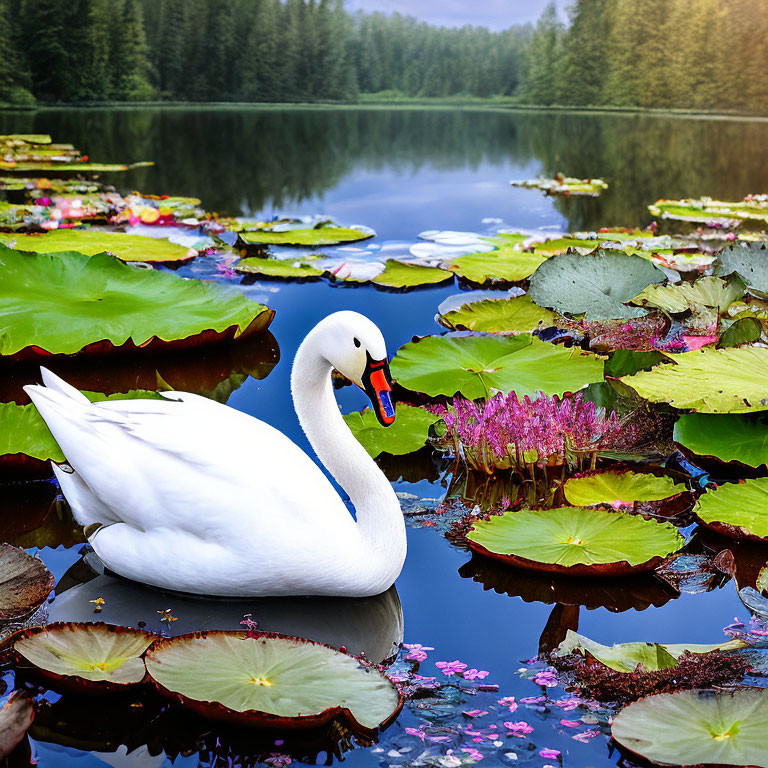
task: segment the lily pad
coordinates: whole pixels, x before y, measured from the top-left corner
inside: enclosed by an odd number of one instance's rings
[[[533,331],[540,327],[548,327],[555,324],[556,314],[533,303],[526,293],[525,295],[504,299],[492,299],[472,302],[439,317],[440,323],[452,330],[468,330],[478,332],[513,334]]]
[[[249,637],[243,632],[197,632],[158,641],[146,655],[147,669],[161,692],[206,716],[235,723],[292,727],[317,727],[339,716],[344,717],[353,728],[369,734],[390,723],[402,708],[402,699],[396,687],[385,675],[350,655],[313,641],[269,633]]]
[[[496,250],[471,254],[454,259],[446,267],[460,277],[476,283],[483,283],[487,281],[516,282],[528,278],[549,257],[545,254],[538,254],[531,251],[523,250],[522,244],[526,238],[523,234],[509,233],[484,239],[496,246]]]
[[[453,274],[443,269],[401,262],[390,258],[385,264],[385,270],[371,281],[377,285],[395,288],[404,288],[438,284],[453,280]]]
[[[764,196],[753,195],[746,198],[742,201],[732,202],[714,200],[710,198],[671,200],[661,199],[648,207],[652,216],[674,220],[717,225],[728,225],[732,222],[737,224],[741,221],[748,220],[759,222],[768,222],[768,199]]]
[[[686,485],[675,483],[671,478],[664,476],[658,477],[651,474],[627,471],[623,472],[600,472],[581,477],[568,479],[564,486],[565,499],[574,506],[588,506],[604,503],[646,501],[662,500],[686,491]]]
[[[157,637],[152,633],[132,628],[115,626],[102,623],[68,623],[57,623],[25,630],[15,643],[14,650],[20,661],[30,663],[39,674],[61,686],[72,687],[78,691],[116,691],[143,682],[146,672],[143,655]]]
[[[553,257],[541,265],[532,276],[529,293],[533,301],[540,306],[554,308],[562,314],[583,314],[585,320],[602,320],[640,317],[647,313],[644,309],[624,306],[650,284],[663,282],[666,278],[663,272],[641,257],[617,251],[598,250],[585,256],[570,252]]]
[[[698,766],[703,765],[768,767],[768,747],[765,736],[768,725],[768,689],[746,689],[717,691],[696,690],[653,695],[630,704],[615,717],[612,726],[612,736],[621,745],[632,753],[652,762],[664,765]]]
[[[425,409],[398,403],[395,423],[388,427],[384,427],[380,424],[373,411],[367,408],[361,412],[355,412],[345,415],[344,419],[357,440],[363,445],[368,453],[374,458],[384,452],[394,455],[404,455],[420,449],[427,442],[429,429],[440,417],[430,413]]]
[[[307,260],[276,259],[260,257],[248,257],[240,260],[235,266],[236,272],[247,274],[256,274],[271,277],[291,279],[298,279],[319,278],[323,276],[324,271],[313,266]]]
[[[267,229],[240,232],[241,239],[247,244],[262,245],[307,246],[329,246],[360,241],[373,237],[374,233],[358,229],[328,226],[323,226],[315,228],[275,230]]]
[[[510,182],[512,186],[538,189],[549,195],[598,197],[602,191],[608,188],[608,184],[603,179],[582,179],[567,177],[559,173],[552,179],[540,178],[522,181],[514,181]]]
[[[134,268],[107,254],[89,256],[78,253],[37,254],[11,250],[0,244],[0,355],[34,359],[42,354],[104,353],[120,347],[133,350],[191,346],[251,337],[266,329],[274,313],[263,305],[249,300],[239,292],[211,282],[185,280],[166,272]]]
[[[674,427],[674,440],[697,455],[715,457],[726,462],[737,461],[752,467],[758,467],[768,464],[768,414],[711,414],[692,413],[681,415]]]
[[[662,364],[619,380],[651,402],[665,402],[677,408],[692,409],[704,413],[743,413],[768,410],[768,349],[753,347],[739,347],[720,349],[709,348],[684,353],[667,355],[673,364]]]
[[[666,557],[683,547],[684,539],[673,525],[644,519],[639,515],[595,509],[563,507],[549,510],[529,510],[510,512],[474,523],[467,536],[471,548],[479,553],[523,568],[578,575],[619,575],[652,570]]]
[[[41,254],[74,251],[87,255],[94,255],[105,252],[110,253],[125,261],[157,263],[180,262],[188,261],[197,255],[196,251],[176,244],[164,239],[146,237],[122,233],[91,230],[61,229],[44,234],[0,234],[0,242],[11,248]]]
[[[714,490],[706,492],[699,498],[696,510],[696,514],[701,523],[719,532],[730,537],[768,540],[768,478],[758,478],[736,483],[724,483]]]
[[[567,391],[577,391],[588,384],[603,380],[603,361],[592,354],[583,352],[575,348],[569,349],[544,342],[528,334],[512,337],[485,336],[479,337],[430,336],[402,346],[392,361],[391,368],[393,376],[402,387],[432,396],[443,395],[452,396],[459,392],[469,399],[488,397],[495,391],[516,392],[520,395],[534,395],[538,392],[561,395]]]
[[[0,160],[0,169],[7,172],[40,173],[54,172],[86,173],[121,172],[134,168],[154,164],[150,162],[135,163],[130,165],[120,164],[105,164],[85,162],[67,162],[63,163],[53,162],[17,162],[13,161],[9,162]]]
[[[719,275],[728,275],[735,274],[742,278],[750,290],[764,297],[768,295],[768,249],[764,243],[758,242],[738,242],[726,248],[719,254],[715,267],[715,273]]]
[[[555,651],[555,656],[566,656],[578,650],[584,655],[588,654],[604,665],[618,672],[631,673],[635,671],[638,664],[642,664],[645,670],[649,672],[674,667],[681,656],[686,652],[697,654],[745,648],[745,643],[740,640],[733,640],[720,644],[664,644],[645,642],[627,642],[606,646],[568,629],[564,640]]]
[[[3,543],[0,547],[0,621],[15,621],[31,614],[47,599],[55,584],[54,577],[42,561],[29,555],[22,549]]]
[[[647,286],[632,302],[637,304],[655,307],[670,313],[680,313],[704,306],[718,309],[721,314],[735,301],[744,295],[745,283],[738,278],[728,281],[718,277],[704,276],[691,283],[656,285]]]

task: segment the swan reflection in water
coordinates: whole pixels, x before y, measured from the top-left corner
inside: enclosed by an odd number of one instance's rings
[[[403,611],[395,586],[382,594],[368,598],[303,597],[234,599],[200,597],[158,590],[108,574],[94,553],[89,553],[69,569],[57,586],[56,597],[49,609],[50,621],[98,621],[127,626],[143,626],[149,630],[175,635],[201,630],[240,629],[243,616],[250,613],[259,630],[278,632],[322,642],[357,655],[363,653],[370,662],[378,664],[394,658],[403,639]],[[104,601],[99,612],[95,612],[99,598]]]

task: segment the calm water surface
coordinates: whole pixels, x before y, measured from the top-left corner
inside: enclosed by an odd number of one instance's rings
[[[712,195],[727,200],[768,191],[768,124],[630,116],[560,115],[447,110],[322,110],[235,108],[205,109],[171,108],[127,110],[61,110],[0,114],[0,132],[50,133],[85,150],[95,162],[155,160],[156,165],[110,179],[119,189],[201,197],[204,208],[234,215],[327,214],[346,224],[365,224],[377,230],[379,240],[415,241],[424,229],[486,230],[489,216],[512,227],[574,229],[648,224],[646,205],[659,197]],[[501,695],[536,696],[541,689],[517,676],[518,667],[567,624],[602,642],[649,640],[672,642],[719,642],[734,615],[745,616],[732,582],[710,593],[654,601],[661,606],[618,611],[585,606],[589,598],[563,599],[583,606],[563,608],[528,579],[508,574],[498,593],[499,573],[484,576],[490,589],[472,579],[467,554],[454,548],[432,528],[409,528],[409,554],[397,587],[403,611],[405,640],[436,647],[432,659],[460,660],[491,673],[488,680],[500,685]],[[401,294],[309,284],[302,285],[268,282],[242,288],[278,311],[272,327],[281,360],[272,370],[264,363],[257,378],[237,379],[227,404],[268,421],[308,449],[289,401],[289,370],[297,345],[312,325],[332,310],[353,309],[366,313],[383,329],[391,354],[414,335],[440,331],[434,319],[439,302],[457,291],[453,286]],[[122,759],[112,746],[42,733],[33,741],[42,766],[158,764],[169,758],[135,754]],[[248,609],[269,628],[295,632],[297,624],[346,623],[349,617],[293,604],[280,611],[225,603],[212,608],[177,607],[180,630],[197,629],[197,614],[221,613],[232,627]],[[611,186],[601,199],[554,199],[508,186],[509,180],[560,171],[577,176],[602,176]],[[537,723],[536,744],[562,750],[562,764],[575,767],[616,764],[605,736],[584,744],[573,741],[554,715]],[[102,618],[147,622],[149,628],[160,629],[156,610],[168,607],[159,592],[134,596],[118,593]],[[76,569],[68,574],[51,609],[56,618],[90,618],[86,594],[76,598]],[[41,554],[59,579],[79,560],[82,544],[43,548]],[[210,353],[174,366],[180,381],[209,366],[228,372],[239,367]],[[359,748],[344,758],[351,765],[401,764],[404,759]],[[445,492],[439,481],[395,482],[399,490],[437,499]],[[95,389],[113,373],[95,367],[72,373],[80,387]],[[338,393],[344,411],[363,407],[364,397],[348,388]],[[29,547],[68,539],[20,533],[15,538]],[[380,619],[363,613],[361,633],[376,634]],[[199,258],[184,274],[214,274]],[[205,760],[195,752],[174,762],[192,765]],[[274,363],[275,347],[253,353]],[[525,764],[544,766],[548,761],[534,754]],[[533,719],[521,710],[511,719]],[[94,725],[95,731],[110,730],[104,722]],[[407,712],[402,723],[414,724]]]

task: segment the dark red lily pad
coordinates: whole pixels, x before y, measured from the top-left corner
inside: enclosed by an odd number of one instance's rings
[[[15,621],[30,615],[45,601],[56,584],[52,574],[41,560],[31,556],[22,549],[6,544],[0,544],[0,621]]]

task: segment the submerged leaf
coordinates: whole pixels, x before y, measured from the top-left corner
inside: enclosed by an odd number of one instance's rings
[[[361,412],[355,412],[345,415],[344,419],[355,437],[365,448],[373,458],[384,452],[394,455],[408,454],[424,446],[427,440],[430,426],[439,420],[439,416],[432,414],[424,409],[400,403],[397,407],[395,423],[388,427],[382,427],[372,410],[367,408]]]
[[[317,726],[344,712],[354,724],[371,731],[390,721],[401,707],[400,696],[393,683],[379,671],[362,664],[354,657],[312,641],[284,636],[266,634],[249,637],[243,632],[208,632],[182,636],[157,642],[147,655],[147,669],[161,690],[208,715],[233,721],[265,724]]]
[[[635,754],[655,763],[691,766],[703,765],[768,767],[768,748],[765,737],[768,726],[768,689],[742,689],[714,691],[698,690],[659,694],[631,703],[616,716],[612,725],[612,737],[621,745]]]
[[[537,391],[560,395],[567,391],[577,391],[587,384],[602,380],[603,362],[595,356],[576,349],[566,349],[540,340],[527,334],[522,334],[514,337],[463,337],[431,336],[402,346],[392,361],[392,374],[402,387],[432,396],[439,395],[451,396],[459,392],[471,399],[490,396],[494,391],[516,392],[520,395],[534,395]]]
[[[705,413],[743,413],[755,411],[768,410],[768,349],[753,347],[741,347],[724,349],[706,349],[667,356],[673,364],[658,365],[651,369],[620,379],[641,396],[653,402],[665,402],[677,408],[688,408]]]
[[[568,479],[563,487],[566,500],[575,506],[589,506],[602,503],[645,501],[653,501],[665,499],[687,490],[685,485],[677,484],[667,476],[658,477],[651,474],[626,471],[624,472],[604,472],[592,474],[582,477]]]
[[[484,554],[508,559],[510,563],[524,567],[559,571],[575,567],[574,572],[587,573],[592,570],[605,574],[615,574],[651,569],[663,558],[679,549],[685,541],[673,525],[645,519],[637,515],[596,509],[563,507],[549,510],[527,510],[494,516],[486,521],[476,521],[466,538]]]
[[[533,301],[540,306],[554,308],[562,314],[583,314],[585,320],[602,320],[640,317],[646,314],[644,309],[624,306],[650,284],[663,282],[666,278],[663,272],[641,257],[617,251],[598,250],[593,253],[582,255],[570,252],[553,257],[541,265],[532,276],[529,293]]]

